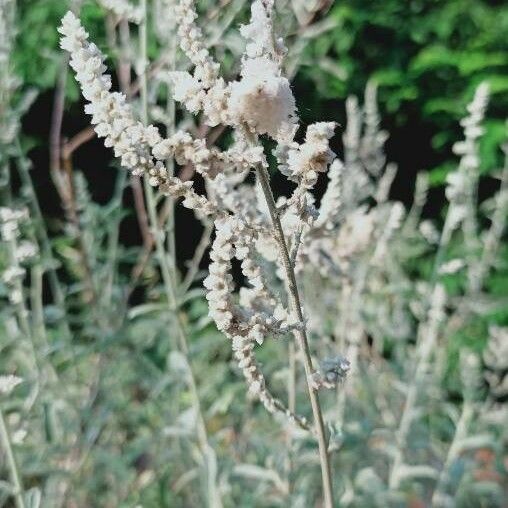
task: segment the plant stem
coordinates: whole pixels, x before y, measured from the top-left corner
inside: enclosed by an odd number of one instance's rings
[[[400,481],[399,471],[404,461],[404,451],[407,445],[408,437],[415,414],[415,410],[419,397],[424,391],[423,387],[425,376],[428,371],[429,363],[438,338],[439,327],[441,322],[441,315],[442,309],[440,305],[444,306],[444,302],[440,303],[435,301],[435,288],[431,297],[429,315],[426,322],[421,321],[417,333],[417,359],[412,371],[412,379],[408,388],[404,407],[396,434],[396,439],[397,445],[392,465],[389,476],[389,485],[390,489],[398,489]]]
[[[154,238],[157,255],[169,306],[169,310],[175,314],[177,325],[178,346],[185,359],[188,366],[188,383],[194,408],[196,412],[196,427],[198,444],[207,469],[207,482],[209,506],[213,508],[222,508],[222,503],[216,481],[216,466],[215,453],[209,444],[207,432],[195,379],[190,363],[188,345],[183,322],[178,307],[176,282],[171,275],[171,266],[164,248],[164,233],[159,226],[154,192],[145,177],[144,184],[149,220]],[[148,118],[147,81],[146,77],[147,61],[147,0],[141,0],[140,6],[144,15],[140,28],[140,57],[141,61],[140,78],[141,116],[142,121],[146,126]]]
[[[56,261],[53,255],[49,238],[44,223],[43,217],[30,174],[29,163],[24,156],[19,141],[16,145],[17,153],[17,166],[19,175],[22,183],[28,194],[31,205],[31,212],[36,222],[42,253],[46,260],[47,266],[44,267],[48,276],[48,280],[55,303],[62,313],[62,325],[66,336],[70,337],[71,333],[67,318],[67,312],[65,302],[65,297],[55,267]]]
[[[191,286],[194,281],[196,275],[199,270],[199,266],[206,250],[208,248],[213,230],[213,223],[210,222],[206,224],[200,240],[198,246],[197,246],[192,259],[189,264],[185,277],[180,287],[180,295],[183,296]]]
[[[303,356],[308,391],[311,404],[318,441],[323,487],[324,508],[333,508],[333,494],[330,463],[329,459],[327,438],[318,394],[312,387],[311,378],[314,371],[306,331],[304,327],[293,332]],[[265,167],[257,164],[256,171],[269,211],[282,259],[291,307],[299,322],[303,323],[304,319],[293,266],[290,259],[287,243],[285,238],[276,204],[271,190],[268,173]]]
[[[2,409],[0,407],[0,438],[6,454],[8,467],[9,467],[11,478],[13,484],[15,501],[17,508],[27,508],[24,499],[24,491],[18,465],[15,457],[9,432]]]
[[[455,433],[452,442],[448,451],[446,459],[438,479],[435,491],[432,496],[432,506],[438,507],[445,506],[446,488],[450,479],[449,470],[451,466],[456,459],[460,452],[460,443],[467,435],[469,425],[474,415],[474,406],[468,401],[464,401],[460,417],[456,427]]]
[[[289,341],[288,346],[288,409],[292,414],[296,414],[296,356],[295,345],[293,341]],[[294,462],[293,451],[293,441],[291,432],[288,432],[287,437],[288,456],[287,479],[288,497],[290,505],[292,503],[293,485]]]

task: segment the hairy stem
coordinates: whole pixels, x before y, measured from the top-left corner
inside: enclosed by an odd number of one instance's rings
[[[293,332],[302,354],[309,396],[311,403],[319,449],[323,488],[324,508],[333,508],[333,495],[330,462],[328,452],[328,443],[318,394],[313,388],[311,382],[312,375],[314,371],[306,332],[304,327]],[[297,319],[303,323],[304,319],[294,269],[291,263],[287,244],[282,227],[279,215],[271,189],[267,169],[258,164],[256,171],[269,211],[281,255],[292,311],[296,313]]]

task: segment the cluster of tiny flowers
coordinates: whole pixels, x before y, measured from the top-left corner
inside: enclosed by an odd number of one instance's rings
[[[447,175],[446,197],[450,203],[449,219],[452,230],[460,225],[468,213],[468,207],[472,206],[470,198],[479,166],[478,138],[484,133],[481,124],[484,118],[489,96],[489,86],[483,82],[476,90],[472,101],[467,107],[469,115],[460,122],[464,130],[464,140],[455,144],[452,151],[461,157],[458,170]]]
[[[18,210],[5,207],[0,207],[0,237],[3,241],[8,242],[17,239],[20,235],[20,224],[28,219],[28,209],[18,209]],[[21,263],[37,256],[38,252],[38,247],[33,242],[25,240],[18,242],[14,242],[15,248],[14,254],[17,262]]]
[[[108,10],[115,14],[118,18],[127,20],[137,24],[141,22],[143,18],[143,14],[141,8],[132,4],[126,0],[99,0],[100,5],[107,10]]]
[[[270,14],[271,10],[271,2],[254,1],[251,7],[252,14],[251,23],[241,28],[241,33],[248,41],[246,53],[242,61],[241,79],[227,84],[218,76],[219,66],[211,57],[201,41],[202,37],[201,31],[195,23],[196,14],[191,0],[183,0],[175,10],[181,48],[195,66],[194,72],[173,72],[171,76],[174,86],[174,98],[195,114],[203,110],[206,123],[212,126],[221,124],[250,129],[253,134],[266,134],[279,141],[292,139],[296,126],[296,111],[295,102],[288,79],[280,75],[280,67],[276,60],[282,48],[279,44],[274,47]]]
[[[328,167],[336,156],[329,146],[329,140],[333,135],[336,124],[333,122],[320,122],[311,125],[307,128],[305,140],[303,144],[292,143],[288,146],[287,155],[285,163],[279,166],[280,171],[294,181],[303,181],[302,186],[306,188],[314,187],[319,173],[327,171]]]
[[[9,290],[8,295],[9,300],[12,305],[16,305],[21,303],[23,299],[23,294],[20,285],[25,275],[26,271],[25,269],[19,266],[11,266],[4,270],[1,278],[3,282]]]
[[[387,219],[383,221],[383,227],[379,228],[382,232],[377,244],[373,259],[374,262],[382,262],[388,251],[388,245],[394,234],[401,227],[405,212],[404,206],[401,203],[397,202],[391,206]]]
[[[17,240],[20,235],[20,224],[28,219],[28,211],[25,209],[16,210],[4,207],[0,207],[0,237],[2,241],[10,243],[11,254],[10,265],[3,272],[1,278],[3,282],[9,289],[8,298],[13,305],[21,303],[23,297],[20,283],[26,274],[26,270],[20,264],[36,257],[38,253],[38,247],[32,242],[25,240],[18,242]]]
[[[251,6],[251,16],[250,23],[239,28],[240,32],[247,42],[245,54],[242,60],[241,79],[231,84],[231,96],[228,104],[233,125],[245,126],[254,134],[267,134],[278,141],[286,143],[292,140],[297,127],[296,103],[289,82],[281,73],[281,64],[282,58],[286,51],[282,39],[274,36],[272,16],[273,8],[273,0],[255,0]]]
[[[467,211],[467,194],[469,186],[466,176],[462,172],[456,171],[455,172],[449,173],[446,178],[447,185],[445,191],[446,197],[450,203],[449,218],[452,229],[456,227],[461,223],[465,216]]]
[[[319,215],[316,221],[316,227],[328,230],[332,230],[336,227],[342,202],[342,180],[344,176],[344,164],[339,159],[335,159],[331,165],[328,174],[328,185],[321,201],[321,205],[319,211]]]
[[[220,65],[214,61],[205,45],[202,43],[203,37],[200,27],[194,22],[197,17],[194,7],[193,0],[181,0],[175,8],[175,16],[178,26],[178,34],[180,41],[181,48],[189,58],[195,67],[194,72],[194,78],[201,83],[204,88],[210,88],[214,83],[218,76]]]
[[[166,143],[174,152],[157,149],[163,141],[157,129],[153,126],[145,126],[140,122],[135,120],[131,108],[123,94],[111,91],[111,77],[105,73],[104,57],[95,44],[88,42],[88,35],[74,15],[70,11],[64,16],[59,32],[63,35],[60,46],[71,54],[70,66],[76,71],[76,79],[80,83],[83,95],[89,102],[85,107],[85,111],[92,116],[92,122],[99,137],[104,137],[106,147],[113,147],[115,156],[120,158],[122,165],[137,175],[147,175],[150,184],[159,186],[161,191],[176,197],[184,197],[184,206],[195,209],[206,215],[217,213],[215,208],[205,197],[197,195],[192,189],[192,183],[184,183],[175,177],[169,177],[163,162],[156,157],[177,156],[180,162],[192,162],[196,159],[201,160],[202,154],[193,150],[194,145],[185,134],[178,134]],[[184,155],[190,159],[183,159]]]
[[[429,220],[423,220],[420,224],[418,228],[420,233],[428,243],[433,244],[437,244],[439,240],[439,233],[435,225]]]
[[[10,59],[12,55],[12,42],[14,38],[15,25],[13,15],[15,8],[15,3],[11,0],[0,0],[0,162],[9,145],[15,139],[19,126],[19,116],[12,108],[10,103],[14,92],[19,85],[19,81],[10,68]]]
[[[173,8],[181,48],[194,65],[193,73],[178,71],[171,72],[170,77],[173,84],[173,98],[184,105],[189,112],[196,114],[203,110],[205,122],[211,126],[229,123],[227,103],[229,95],[229,90],[224,81],[219,75],[220,66],[212,57],[202,41],[203,37],[201,29],[194,21],[197,17],[192,0],[183,0]]]
[[[251,259],[252,252],[253,232],[240,220],[233,217],[216,219],[216,237],[212,245],[210,256],[209,276],[203,282],[208,291],[206,297],[209,304],[209,312],[219,329],[231,340],[235,357],[248,385],[250,394],[258,397],[269,412],[280,411],[303,428],[308,428],[304,419],[293,414],[277,399],[268,390],[264,376],[260,369],[255,357],[254,350],[255,345],[262,343],[267,333],[271,332],[291,331],[291,325],[286,311],[279,306],[276,312],[271,308],[275,303],[265,284],[260,270]],[[234,284],[231,274],[231,262],[234,257],[242,261],[242,270],[251,285],[250,289],[242,288],[239,307],[233,301]]]
[[[379,175],[382,170],[385,166],[386,158],[384,152],[384,145],[388,136],[386,132],[380,129],[380,119],[377,105],[376,90],[376,85],[372,82],[367,85],[365,92],[365,103],[364,107],[365,125],[365,131],[359,147],[361,159],[365,167],[369,173],[375,176]]]
[[[439,274],[444,275],[442,274],[447,275],[456,273],[460,271],[465,265],[465,261],[462,259],[457,258],[449,261],[441,265],[439,269]]]
[[[508,369],[508,327],[492,326],[489,329],[489,341],[483,355],[483,358],[486,365],[493,370],[497,370],[502,371]]]
[[[234,288],[233,280],[230,273],[231,265],[231,261],[234,256],[234,247],[232,242],[235,235],[232,219],[226,218],[222,218],[215,221],[216,236],[212,245],[212,249],[210,255],[211,262],[209,268],[209,275],[204,281],[204,286],[208,289],[207,298],[209,305],[209,314],[214,320],[219,330],[226,332],[231,328],[235,311],[231,298]]]
[[[460,122],[464,130],[465,140],[455,144],[453,148],[454,152],[462,157],[461,163],[465,168],[472,169],[477,169],[479,165],[479,161],[476,143],[478,139],[484,132],[483,128],[481,124],[484,118],[489,96],[489,87],[485,82],[477,87],[473,100],[467,107],[469,115]]]
[[[267,410],[271,413],[278,411],[282,413],[287,417],[289,421],[296,424],[303,429],[309,431],[311,430],[309,424],[305,418],[295,414],[285,407],[281,401],[273,396],[267,388],[265,379],[256,360],[254,353],[255,342],[248,336],[236,335],[232,337],[232,345],[235,357],[247,383],[250,394],[257,397]]]

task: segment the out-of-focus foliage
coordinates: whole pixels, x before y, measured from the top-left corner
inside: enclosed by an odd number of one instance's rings
[[[404,125],[409,115],[431,124],[434,132],[432,149],[445,156],[457,134],[457,121],[474,88],[484,80],[490,84],[493,96],[490,120],[486,124],[487,133],[483,142],[482,170],[486,171],[500,160],[495,148],[504,137],[503,117],[508,107],[508,8],[504,2],[480,0],[391,0],[373,3],[360,0],[334,2],[328,15],[337,23],[336,28],[324,34],[307,48],[306,63],[302,72],[306,80],[317,84],[312,110],[325,98],[335,101],[352,93],[360,94],[368,79],[372,78],[379,84],[381,101],[398,125]],[[431,183],[442,183],[450,164],[446,164],[432,175]]]

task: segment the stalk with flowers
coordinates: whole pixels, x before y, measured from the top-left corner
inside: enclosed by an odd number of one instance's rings
[[[3,142],[0,220],[0,505],[14,501],[19,506],[459,506],[464,500],[486,506],[502,506],[502,454],[506,443],[506,365],[503,298],[493,281],[502,276],[507,205],[507,164],[491,174],[501,182],[492,198],[478,205],[478,186],[485,163],[481,149],[490,92],[486,84],[479,84],[462,123],[465,139],[453,146],[459,161],[446,178],[446,206],[442,225],[423,216],[430,186],[425,174],[419,176],[409,211],[390,192],[399,171],[385,154],[387,135],[377,103],[377,84],[368,82],[363,98],[349,97],[345,104],[347,122],[339,129],[333,121],[302,125],[291,83],[309,34],[331,28],[324,4],[291,3],[298,25],[278,14],[289,12],[289,3],[258,0],[197,4],[189,0],[125,0],[69,3],[72,11],[61,20],[62,70],[67,66],[67,56],[86,101],[94,131],[88,126],[67,140],[67,103],[73,84],[62,71],[56,88],[51,126],[51,174],[63,203],[63,214],[48,221],[38,202],[23,137],[16,143],[22,109],[12,80],[0,80],[0,123],[11,125]],[[78,156],[79,147],[96,135],[114,152],[119,168],[110,202],[99,205],[92,197],[97,185]],[[204,230],[185,272],[181,264],[181,213]],[[142,247],[124,245],[121,231],[128,223],[139,229]],[[90,39],[85,26],[112,57],[120,92],[116,92],[115,72],[107,73],[104,53]],[[0,21],[13,26],[13,0],[0,1]],[[251,17],[238,31],[230,28],[244,12]],[[135,216],[127,217],[126,198],[132,195]],[[196,9],[208,6],[202,19]],[[0,77],[13,74],[4,66]],[[287,192],[277,193],[282,181]]]

